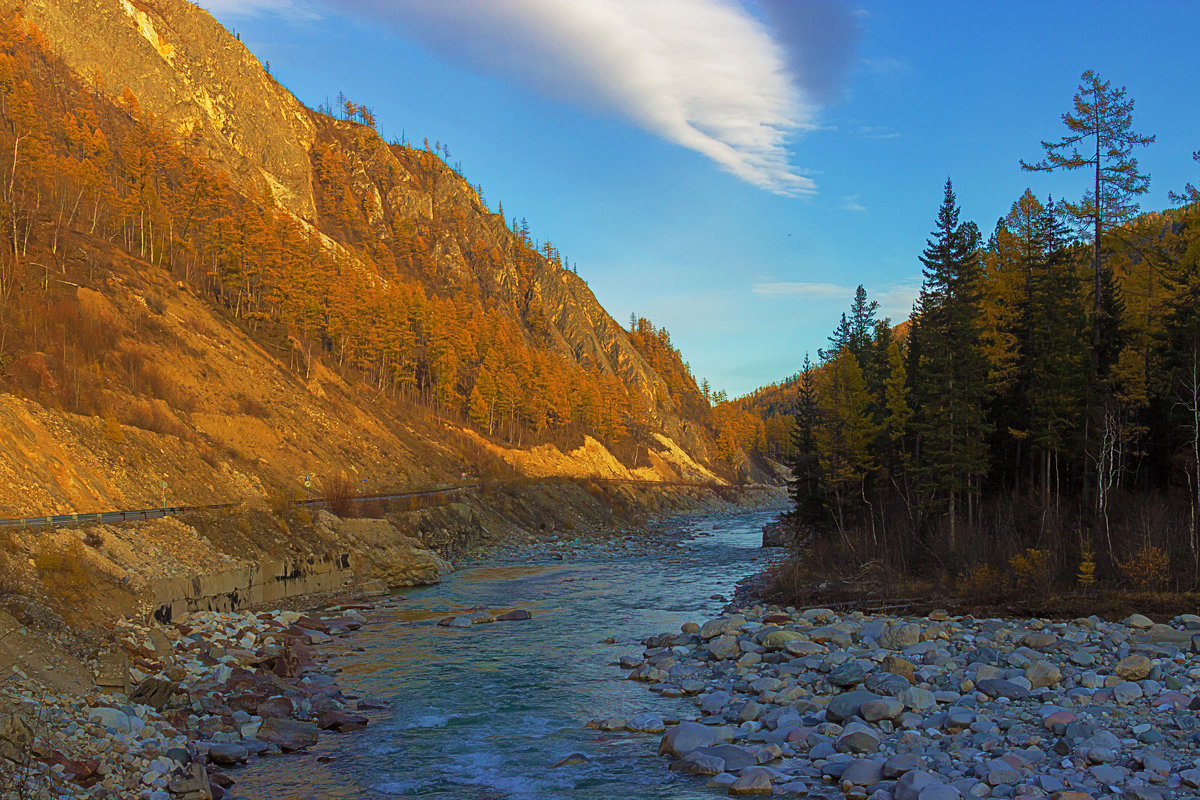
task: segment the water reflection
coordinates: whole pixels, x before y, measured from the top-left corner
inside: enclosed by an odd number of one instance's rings
[[[776,552],[759,548],[761,525],[772,515],[763,512],[695,519],[688,529],[704,533],[668,559],[634,556],[541,564],[492,563],[461,571],[439,586],[412,591],[383,605],[376,622],[338,643],[346,650],[336,660],[346,690],[383,697],[393,705],[388,712],[376,712],[367,730],[326,737],[307,755],[262,760],[239,774],[236,792],[256,800],[418,798],[534,800],[636,798],[712,798],[695,780],[671,775],[654,755],[654,738],[646,735],[589,731],[581,726],[593,717],[632,716],[647,710],[676,717],[693,709],[690,701],[658,697],[641,684],[622,680],[613,664],[619,655],[636,651],[643,636],[717,613],[721,604],[710,595],[731,595],[735,582]],[[439,627],[436,620],[480,607],[529,609],[534,619],[457,629]],[[558,768],[549,766],[573,751],[586,754],[589,763]],[[601,643],[611,635],[616,645]]]

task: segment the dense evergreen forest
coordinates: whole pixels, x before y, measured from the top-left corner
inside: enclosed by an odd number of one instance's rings
[[[952,580],[978,596],[1092,586],[1100,582],[1145,589],[1194,588],[1200,578],[1200,196],[1191,184],[1171,196],[1175,208],[1140,214],[1136,200],[1150,185],[1131,153],[1154,140],[1132,132],[1133,104],[1125,92],[1085,72],[1061,141],[1043,141],[1045,160],[1021,165],[1030,172],[1081,169],[1092,186],[1079,202],[1038,198],[1035,185],[1018,198],[985,240],[975,223],[963,220],[949,179],[923,253],[924,281],[910,321],[898,328],[881,319],[862,286],[825,348],[792,379],[737,401],[766,418],[762,448],[794,465],[792,523],[815,563],[884,567],[894,573]]]

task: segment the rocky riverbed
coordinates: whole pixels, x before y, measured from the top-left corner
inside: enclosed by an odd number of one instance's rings
[[[690,719],[666,720],[654,715],[593,721],[592,727],[660,733],[658,752],[669,768],[721,793],[889,800],[951,800],[955,798],[1052,798],[1056,800],[1155,800],[1200,797],[1200,617],[1187,614],[1160,625],[1138,614],[1116,623],[1093,617],[1062,622],[1033,619],[979,619],[936,611],[921,619],[749,606],[736,613],[645,639],[643,652],[621,658],[621,666],[661,696],[693,696],[696,710]]]
[[[320,668],[323,656],[315,646],[358,629],[367,622],[365,606],[337,606],[321,612],[271,611],[258,613],[194,614],[181,624],[149,628],[125,622],[118,632],[130,679],[129,692],[88,691],[83,696],[55,693],[31,680],[3,685],[0,697],[9,712],[0,726],[0,753],[18,766],[9,773],[5,796],[175,800],[218,800],[237,797],[228,769],[255,757],[302,750],[314,744],[322,732],[349,732],[366,726],[370,713],[387,707],[380,701],[343,694],[332,674]]]

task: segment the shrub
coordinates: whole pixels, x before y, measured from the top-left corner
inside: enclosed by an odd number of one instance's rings
[[[121,426],[116,417],[111,411],[104,416],[104,437],[111,443],[115,445],[123,444],[124,436]]]
[[[349,516],[353,500],[357,496],[355,484],[345,472],[339,472],[326,478],[323,482],[323,498],[328,509],[339,517]]]
[[[1022,591],[1037,594],[1044,594],[1049,591],[1053,576],[1052,560],[1050,551],[1046,549],[1026,548],[1024,552],[1013,555],[1009,561],[1016,587]]]
[[[979,563],[971,565],[960,581],[961,592],[972,601],[981,603],[996,602],[1003,599],[1006,593],[1006,587],[1004,577],[999,570],[987,563]]]
[[[1095,571],[1096,567],[1093,551],[1090,542],[1085,542],[1081,548],[1080,563],[1077,575],[1077,581],[1080,587],[1085,590],[1092,588],[1096,582]]]
[[[35,568],[43,583],[53,595],[62,601],[73,603],[80,600],[88,582],[82,543],[77,539],[64,544],[45,543],[37,551],[34,562]]]
[[[89,528],[84,533],[83,541],[85,545],[94,548],[98,548],[104,545],[105,537],[103,531],[97,528]]]
[[[1118,568],[1130,583],[1139,589],[1149,591],[1161,589],[1169,577],[1169,557],[1165,551],[1149,543],[1145,543],[1126,560],[1117,562]]]

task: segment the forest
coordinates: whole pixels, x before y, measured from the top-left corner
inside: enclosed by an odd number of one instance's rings
[[[433,198],[468,185],[438,157],[450,149],[384,144],[373,131],[374,114],[350,101],[311,152],[318,220],[315,227],[276,205],[269,192],[250,197],[229,175],[211,166],[195,137],[169,129],[139,107],[138,98],[126,87],[111,103],[98,73],[88,88],[55,58],[37,28],[16,15],[0,24],[0,219],[5,238],[0,259],[0,387],[50,407],[177,435],[195,399],[183,396],[79,304],[76,286],[104,286],[106,264],[129,257],[142,269],[157,269],[215,304],[305,380],[317,357],[357,383],[377,401],[418,407],[517,447],[545,441],[571,446],[590,433],[623,457],[636,456],[636,441],[651,429],[656,408],[633,396],[620,377],[560,353],[533,284],[534,268],[547,264],[577,282],[555,245],[533,241],[526,226],[488,211],[476,191],[469,201],[498,222],[499,238],[466,226],[461,207],[431,202],[432,213],[404,219],[393,213],[384,237],[355,184],[363,172],[378,182],[392,178],[382,160],[360,159],[378,143],[411,172],[417,188]],[[731,406],[716,414],[666,331],[641,318],[632,322],[629,338],[671,388],[659,404],[698,421],[720,468],[734,470],[746,433],[730,429],[755,417]],[[437,270],[437,255],[459,251],[476,275],[513,273],[521,303],[509,302]],[[110,389],[116,382],[148,403],[118,403]],[[160,300],[149,297],[148,317]]]
[[[819,357],[788,380],[736,401],[765,417],[763,449],[794,466],[792,530],[812,563],[851,572],[874,567],[882,574],[929,577],[982,599],[1104,587],[1156,590],[1196,589],[1200,573],[1200,197],[1192,184],[1171,193],[1173,208],[1143,214],[1136,201],[1150,186],[1132,153],[1154,141],[1133,131],[1133,103],[1125,91],[1086,71],[1065,121],[1062,140],[1042,142],[1044,159],[1019,165],[1031,173],[1080,169],[1091,186],[1081,200],[1039,199],[1035,184],[1015,200],[985,239],[976,223],[963,219],[949,179],[921,259],[924,281],[910,320],[897,327],[879,316],[862,285]]]

